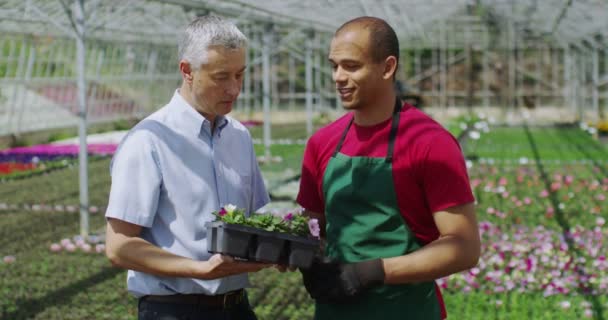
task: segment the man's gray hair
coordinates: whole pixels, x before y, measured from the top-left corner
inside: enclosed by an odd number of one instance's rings
[[[192,69],[197,70],[206,62],[207,56],[207,51],[210,46],[223,46],[229,49],[236,49],[246,47],[248,42],[246,36],[233,23],[218,16],[212,15],[208,15],[199,17],[192,21],[185,30],[179,42],[178,49],[178,56],[180,60],[185,60],[189,62]]]

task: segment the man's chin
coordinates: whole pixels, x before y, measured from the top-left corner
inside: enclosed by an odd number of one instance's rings
[[[352,101],[343,101],[341,102],[343,109],[348,110],[352,110],[357,109],[357,104],[356,104]]]

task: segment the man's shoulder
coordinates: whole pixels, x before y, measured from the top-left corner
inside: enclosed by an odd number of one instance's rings
[[[457,139],[446,129],[438,122],[430,116],[423,112],[415,108],[411,108],[403,112],[400,123],[400,130],[405,129],[399,133],[398,141],[398,148],[406,148],[416,154],[423,154],[430,148],[439,148],[448,144],[454,143],[458,144]]]
[[[401,124],[406,126],[407,128],[416,133],[417,137],[424,136],[428,137],[432,137],[436,135],[451,135],[449,131],[443,127],[444,126],[429,115],[414,107],[411,107],[404,112],[401,117]]]
[[[120,146],[124,145],[128,140],[129,145],[136,146],[142,144],[148,144],[165,136],[167,132],[172,130],[168,124],[168,114],[166,110],[167,106],[164,106],[146,117],[133,126],[122,139],[119,145]]]

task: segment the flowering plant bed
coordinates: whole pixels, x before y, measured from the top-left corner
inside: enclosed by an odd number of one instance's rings
[[[285,265],[302,268],[308,268],[319,248],[319,232],[318,221],[297,213],[289,213],[282,217],[269,214],[254,214],[248,217],[245,214],[244,210],[229,205],[214,213],[218,220],[206,223],[207,233],[207,243],[208,251],[212,253],[220,253],[247,260]]]

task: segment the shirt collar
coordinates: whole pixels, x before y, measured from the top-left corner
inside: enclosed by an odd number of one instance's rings
[[[175,111],[175,115],[181,128],[187,132],[197,136],[204,131],[211,133],[211,122],[206,118],[195,110],[181,95],[178,88],[174,94],[170,102],[170,106]],[[223,128],[225,128],[228,123],[228,119],[224,116],[218,115],[216,118],[216,130],[219,134]]]

